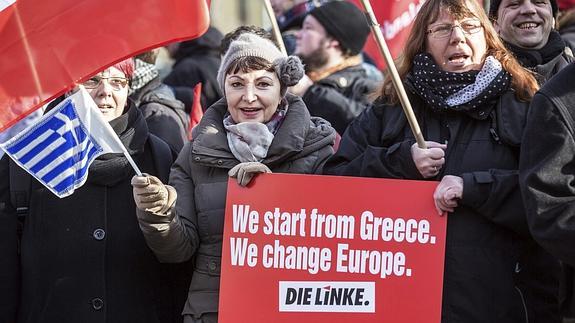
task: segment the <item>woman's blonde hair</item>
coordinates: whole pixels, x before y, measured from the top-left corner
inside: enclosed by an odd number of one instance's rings
[[[530,100],[539,87],[536,80],[531,72],[521,66],[511,53],[507,50],[493,27],[484,11],[476,1],[472,0],[427,0],[422,6],[416,17],[410,33],[402,56],[397,60],[396,64],[400,78],[404,82],[406,75],[412,70],[414,57],[418,54],[426,52],[426,41],[428,26],[432,23],[437,20],[441,8],[446,9],[454,18],[459,20],[470,17],[474,17],[478,19],[483,27],[487,48],[487,54],[495,57],[501,63],[503,67],[511,76],[511,86],[516,92],[516,97],[521,100],[526,101]],[[382,88],[381,95],[386,102],[397,104],[399,100],[390,76],[386,77]]]

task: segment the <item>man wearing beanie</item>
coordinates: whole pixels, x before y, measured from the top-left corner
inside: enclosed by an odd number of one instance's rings
[[[348,124],[365,109],[368,102],[368,94],[376,88],[376,82],[368,79],[366,71],[362,65],[362,60],[360,54],[370,32],[365,14],[353,4],[345,1],[332,1],[312,10],[304,19],[302,28],[297,35],[295,54],[301,58],[306,67],[306,76],[290,91],[302,97],[312,115],[321,117],[329,121],[339,134],[343,134]]]
[[[495,28],[508,49],[512,51],[523,66],[530,69],[536,73],[538,81],[542,84],[573,60],[573,54],[562,39],[560,35],[554,28],[558,8],[556,0],[492,0],[489,10],[489,16],[493,20]]]
[[[489,9],[489,15],[493,22],[496,30],[506,46],[516,57],[522,65],[536,73],[536,78],[541,85],[574,60],[571,51],[566,45],[559,34],[554,28],[558,9],[556,0],[492,0]],[[568,294],[572,293],[572,287],[564,284],[561,287],[559,282],[562,270],[558,261],[529,238],[524,242],[523,251],[516,268],[516,284],[521,291],[525,300],[525,305],[529,315],[529,322],[560,322],[559,288],[565,289],[569,288]],[[569,273],[571,280],[573,275],[571,268],[563,273]]]

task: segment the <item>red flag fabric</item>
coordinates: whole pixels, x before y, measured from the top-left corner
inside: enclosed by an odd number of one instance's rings
[[[209,23],[208,3],[204,0],[51,0],[0,0],[0,85],[0,131],[4,130],[46,102],[68,91],[74,84],[106,67],[133,55],[170,42],[198,37],[207,30]]]
[[[203,116],[203,109],[201,105],[201,99],[202,83],[200,82],[194,86],[194,97],[192,107],[190,113],[190,121],[188,127],[188,137],[190,141],[192,138],[192,130],[200,121]]]
[[[412,23],[421,6],[426,0],[371,0],[370,2],[392,56],[396,58],[400,55],[402,51],[412,26]],[[373,37],[369,37],[364,49],[375,62],[380,69],[384,69],[386,66],[385,61]],[[364,10],[360,0],[352,0],[358,7]]]

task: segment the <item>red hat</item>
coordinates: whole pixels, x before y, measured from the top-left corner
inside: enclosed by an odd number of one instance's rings
[[[123,72],[126,77],[126,78],[131,79],[134,73],[135,65],[134,66],[134,61],[132,57],[131,57],[112,65],[112,66]]]

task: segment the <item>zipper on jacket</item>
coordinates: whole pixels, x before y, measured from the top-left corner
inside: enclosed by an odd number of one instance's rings
[[[528,313],[527,311],[527,307],[526,305],[524,296],[521,290],[516,286],[513,287],[518,291],[522,303],[525,316],[525,322],[528,323],[529,323]]]

